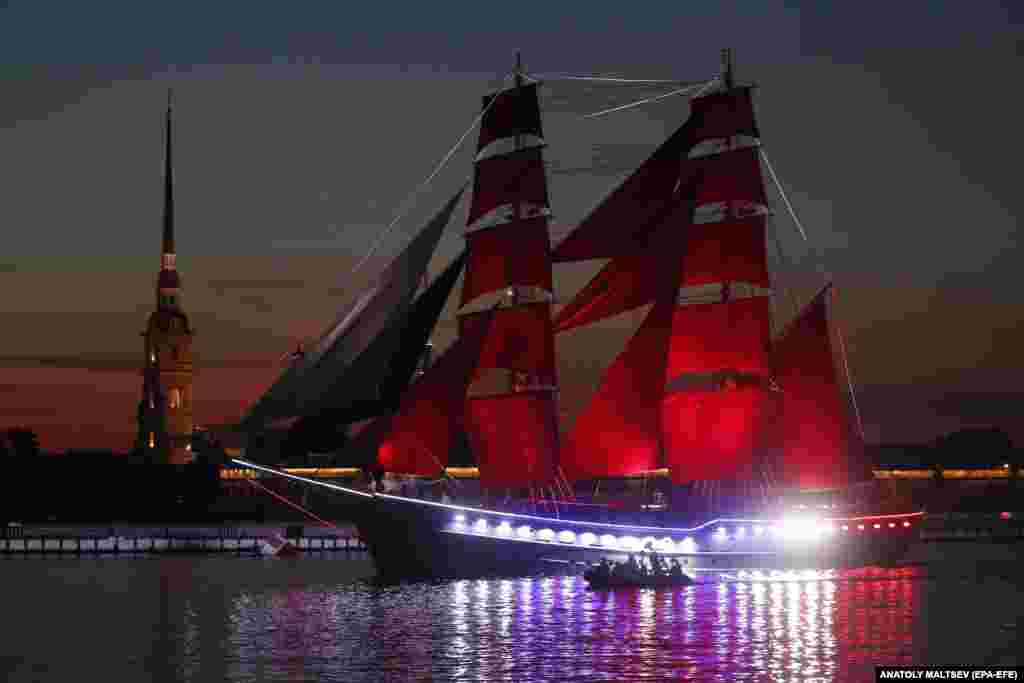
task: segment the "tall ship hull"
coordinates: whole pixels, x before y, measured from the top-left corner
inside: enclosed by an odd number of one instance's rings
[[[589,522],[438,505],[387,496],[378,496],[359,526],[380,574],[389,577],[433,576],[456,577],[523,574],[546,570],[575,572],[604,558],[621,563],[630,556],[656,553],[663,558],[678,558],[686,569],[696,571],[824,569],[884,564],[899,560],[918,537],[919,514],[886,515],[823,519],[811,522],[797,519],[715,519],[691,528],[678,528]]]
[[[836,515],[797,509],[788,514],[713,519],[689,527],[631,523],[588,519],[569,513],[520,513],[326,485],[345,504],[371,554],[380,576],[391,579],[431,577],[450,578],[528,575],[540,572],[576,573],[602,559],[618,562],[653,553],[664,558],[675,558],[690,572],[745,570],[767,572],[832,569],[887,564],[900,560],[919,538],[924,512],[847,515]],[[243,460],[234,463],[323,487],[323,482],[284,473]]]
[[[916,538],[920,512],[885,510],[852,500],[851,505],[787,503],[825,492],[834,499],[871,487],[871,469],[863,457],[862,428],[841,329],[834,315],[832,282],[823,282],[809,301],[769,267],[768,244],[780,247],[775,207],[784,207],[804,242],[807,235],[761,145],[751,85],[735,81],[731,51],[725,50],[721,75],[651,98],[590,114],[589,119],[681,94],[690,95],[690,115],[655,151],[554,245],[539,91],[544,82],[527,74],[519,62],[500,87],[483,98],[462,253],[420,293],[429,261],[466,188],[451,198],[307,352],[300,350],[275,384],[255,403],[240,426],[250,433],[281,423],[297,438],[323,441],[343,425],[363,424],[347,447],[378,480],[385,473],[448,485],[447,468],[455,453],[467,453],[478,468],[481,505],[454,505],[426,499],[335,487],[338,494],[361,499],[358,524],[383,575],[451,576],[526,572],[543,565],[568,567],[647,551],[680,558],[693,570],[811,568],[891,561]],[[596,391],[570,427],[560,425],[557,336],[646,308],[642,322],[605,370]],[[674,509],[647,491],[623,506],[665,514],[622,514],[579,493],[589,485],[651,475],[685,494]],[[554,265],[604,260],[589,284],[565,299],[555,296]],[[424,351],[447,300],[456,300],[458,337],[433,363]],[[591,76],[586,85],[628,81]],[[768,195],[768,176],[777,188],[778,202]],[[694,521],[694,510],[717,511]]]

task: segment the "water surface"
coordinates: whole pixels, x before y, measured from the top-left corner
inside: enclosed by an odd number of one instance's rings
[[[939,566],[778,575],[701,575],[698,585],[673,589],[591,592],[580,577],[543,576],[506,580],[472,580],[378,585],[371,564],[364,554],[337,552],[284,560],[232,556],[56,558],[1,558],[0,676],[9,681],[414,681],[606,681],[689,680],[700,681],[873,681],[873,664],[1024,664],[1024,604],[1019,561],[953,562]]]

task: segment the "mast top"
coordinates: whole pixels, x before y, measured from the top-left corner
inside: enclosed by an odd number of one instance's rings
[[[515,84],[516,87],[521,87],[523,83],[523,76],[524,72],[522,64],[521,51],[516,51],[516,58],[514,70]]]
[[[726,90],[731,90],[734,86],[734,73],[733,52],[732,48],[723,48],[721,52],[722,68],[722,82]]]

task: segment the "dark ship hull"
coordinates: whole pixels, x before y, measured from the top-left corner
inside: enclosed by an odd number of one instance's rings
[[[234,463],[325,489],[345,505],[347,515],[356,525],[382,578],[469,578],[485,576],[522,576],[546,570],[577,573],[603,558],[619,562],[650,547],[664,558],[677,558],[688,571],[773,570],[823,569],[868,566],[898,561],[919,538],[924,512],[847,516],[825,516],[799,512],[787,516],[715,519],[690,527],[612,523],[551,515],[522,514],[359,490],[290,474],[242,460]]]
[[[364,503],[357,524],[382,578],[512,576],[548,570],[577,572],[603,558],[618,562],[651,546],[660,556],[679,559],[687,569],[696,571],[825,569],[886,564],[900,559],[918,538],[922,513],[820,519],[716,519],[688,529],[621,524],[508,513],[488,509],[463,507],[379,493]]]

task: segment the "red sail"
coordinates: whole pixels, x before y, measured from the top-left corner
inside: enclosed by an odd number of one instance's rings
[[[740,135],[759,138],[760,134],[755,120],[750,87],[744,87],[691,99],[691,115],[692,125],[691,138],[694,143],[710,139],[717,139]]]
[[[763,206],[767,206],[767,199],[758,156],[758,148],[748,147],[688,160],[682,174],[681,187],[688,198],[694,200],[697,206],[722,202],[738,202]]]
[[[513,204],[517,202],[535,208],[545,208],[549,207],[544,163],[541,148],[531,148],[514,152],[510,154],[483,159],[476,164],[472,204],[467,219],[467,225],[471,226],[482,217],[500,207]]]
[[[538,138],[543,138],[540,112],[537,94],[537,84],[530,84],[517,88],[513,88],[483,96],[483,106],[485,113],[481,122],[477,151],[481,151],[493,142],[497,140],[519,136],[532,135]],[[493,104],[488,108],[493,99]]]
[[[671,137],[622,184],[615,190],[556,247],[553,253],[553,261],[562,262],[612,257],[627,250],[637,235],[647,232],[649,223],[661,214],[667,202],[672,200],[675,187],[680,177],[681,162],[691,145],[686,124]]]
[[[665,362],[674,303],[666,299],[654,305],[641,326],[605,374],[601,385],[588,407],[578,416],[561,453],[561,464],[569,480],[625,476],[656,469],[661,466],[660,418],[659,407],[664,390]]]
[[[515,393],[472,399],[467,402],[466,411],[467,431],[472,449],[478,461],[481,485],[488,488],[510,487],[515,488],[548,483],[554,479],[554,471],[558,450],[558,430],[555,404],[550,391]]]
[[[398,412],[391,419],[391,431],[380,445],[377,462],[387,471],[436,477],[447,464],[448,456],[461,415],[461,409],[493,312],[481,313],[474,329],[459,338],[403,396]]]
[[[721,282],[743,282],[766,288],[770,287],[766,250],[765,216],[756,216],[748,219],[735,220],[719,223],[707,223],[691,225],[687,230],[686,252],[682,285],[686,287]]]
[[[666,463],[670,470],[672,481],[677,484],[705,480],[751,480],[756,478],[758,460],[763,441],[763,424],[766,394],[759,386],[727,383],[723,386],[691,389],[666,396],[662,407],[663,435]]]
[[[722,303],[698,304],[677,307],[673,318],[671,344],[669,348],[666,375],[669,385],[686,376],[728,371],[764,376],[768,374],[767,348],[770,332],[770,303],[768,297],[754,297]]]
[[[613,257],[625,250],[638,234],[645,232],[650,221],[659,215],[666,202],[671,201],[677,182],[690,177],[680,173],[690,149],[704,140],[738,135],[759,136],[753,112],[749,88],[736,88],[727,92],[694,99],[690,118],[664,143],[621,185],[615,190],[554,249],[554,261],[561,262]],[[734,168],[724,168],[724,172],[738,172],[738,195],[715,200],[704,197],[722,194],[721,179],[707,180],[698,195],[704,203],[731,200],[763,201],[763,183],[759,191],[752,185],[752,169],[737,162]],[[699,168],[706,176],[721,167],[711,161],[709,165],[687,163],[687,173]],[[759,168],[755,167],[756,177],[760,183]]]
[[[561,310],[555,322],[556,331],[560,332],[601,319],[607,318],[652,302],[660,294],[676,289],[678,283],[665,279],[669,274],[678,272],[681,255],[686,249],[690,208],[684,204],[678,204],[664,212],[657,222],[643,238],[631,244],[626,252],[614,258]]]
[[[506,225],[475,231],[466,236],[471,254],[462,291],[462,305],[466,305],[479,296],[513,286],[536,287],[548,292],[552,292],[552,277],[549,255],[549,236],[546,216],[516,222],[514,228]]]
[[[776,380],[782,393],[781,412],[777,426],[781,449],[781,472],[784,483],[803,489],[838,488],[850,483],[851,478],[860,479],[865,471],[858,459],[859,439],[852,430],[843,393],[837,381],[830,340],[826,299],[831,289],[827,289],[815,298],[778,341],[773,350]]]
[[[662,406],[665,459],[675,483],[709,479],[751,479],[763,439],[762,435],[765,398],[761,380],[767,375],[767,349],[770,330],[770,302],[766,296],[719,303],[682,306],[676,309],[672,324],[672,335],[668,350],[666,396]]]
[[[689,206],[681,203],[663,219],[648,243],[634,246],[631,251],[612,260],[560,311],[555,323],[555,332],[561,332],[624,312],[653,301],[656,289],[656,273],[664,272],[661,262],[681,253],[683,271],[681,286],[687,287],[720,282],[744,282],[767,288],[770,284],[765,249],[765,218],[761,216],[718,223],[688,224]]]
[[[486,324],[489,316],[493,315],[489,333],[480,353],[475,378],[483,375],[487,369],[497,368],[510,370],[522,376],[523,385],[555,385],[555,360],[552,325],[550,317],[550,303],[539,303],[500,309],[493,312],[466,315],[460,318],[460,336],[474,335],[479,325]]]
[[[652,265],[655,260],[647,248],[620,256],[609,263],[582,289],[578,292],[571,302],[561,309],[554,323],[556,332],[563,332],[570,329],[619,314],[651,302],[655,295],[656,270]]]

